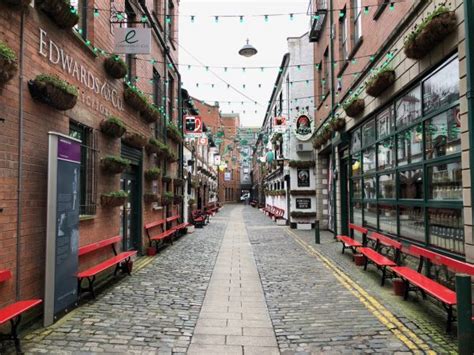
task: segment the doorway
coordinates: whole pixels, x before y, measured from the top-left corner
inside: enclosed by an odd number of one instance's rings
[[[141,179],[141,171],[142,151],[126,146],[122,144],[121,156],[129,160],[131,163],[126,171],[122,173],[121,177],[120,188],[124,191],[128,193],[128,198],[121,210],[121,226],[122,246],[124,251],[131,250],[137,250],[140,254],[142,250],[141,231],[142,213],[141,196],[142,192]]]
[[[341,153],[340,158],[340,179],[341,207],[341,233],[344,235],[348,235],[348,228],[350,208],[349,183],[349,160],[348,151],[347,149]]]

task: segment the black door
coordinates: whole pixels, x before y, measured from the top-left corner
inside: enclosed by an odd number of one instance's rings
[[[348,228],[350,208],[349,183],[349,159],[347,155],[347,150],[341,154],[340,165],[340,178],[341,204],[341,233],[344,235],[348,235]]]
[[[140,213],[141,209],[140,202],[140,196],[138,166],[136,165],[131,165],[128,171],[124,172],[121,177],[121,189],[128,193],[128,199],[126,203],[122,208],[122,228],[121,232],[123,244],[123,250],[140,250]]]

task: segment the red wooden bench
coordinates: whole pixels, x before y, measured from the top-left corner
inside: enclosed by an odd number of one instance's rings
[[[132,256],[136,255],[137,251],[128,251],[117,253],[115,243],[120,242],[122,238],[121,236],[114,236],[114,237],[80,247],[78,253],[79,257],[108,246],[111,246],[114,256],[94,266],[82,271],[77,274],[78,280],[78,285],[79,297],[82,291],[89,291],[95,299],[95,295],[93,287],[96,277],[96,275],[105,270],[115,266],[114,275],[115,276],[119,270],[130,275],[130,269],[129,264]],[[88,279],[88,287],[84,288],[82,286],[82,282],[84,279]]]
[[[345,248],[349,248],[355,253],[356,248],[361,247],[366,244],[365,243],[365,242],[368,231],[367,229],[361,226],[350,223],[349,224],[349,231],[350,236],[340,235],[336,236],[336,239],[342,243],[342,253],[344,254]],[[358,231],[358,232],[362,233],[362,243],[354,239],[354,231]]]
[[[168,238],[170,238],[171,245],[173,242],[173,236],[175,231],[171,229],[165,229],[166,227],[167,219],[163,219],[153,222],[149,223],[144,226],[149,242],[150,248],[154,242],[157,249],[159,244],[163,241]],[[156,228],[162,229],[156,233]]]
[[[422,273],[425,262],[429,261],[433,265],[437,265],[446,267],[457,273],[463,273],[474,276],[474,265],[451,258],[417,246],[411,245],[407,251],[408,254],[419,257],[419,262],[417,271],[405,266],[399,266],[391,267],[392,271],[404,280],[405,284],[405,291],[404,300],[408,299],[409,291],[416,290],[420,290],[424,299],[428,294],[442,303],[447,312],[447,323],[446,330],[449,332],[451,328],[451,324],[455,319],[453,313],[453,307],[457,304],[456,297],[456,292],[432,279]]]
[[[42,299],[33,299],[29,300],[24,300],[15,302],[4,307],[0,309],[0,326],[9,321],[11,326],[10,334],[0,334],[0,340],[4,341],[7,340],[11,340],[14,342],[17,353],[22,354],[21,345],[20,340],[18,336],[18,327],[21,321],[21,317],[23,313],[33,308],[42,303]],[[0,283],[7,281],[12,278],[11,270],[0,270]]]
[[[205,224],[206,217],[202,215],[202,213],[198,210],[196,210],[191,213],[191,223],[197,228],[202,228]]]
[[[379,233],[372,232],[367,238],[375,243],[374,245],[374,249],[367,247],[360,247],[356,250],[365,256],[365,261],[364,270],[367,270],[368,263],[373,263],[376,267],[382,271],[381,285],[383,286],[385,281],[386,275],[387,267],[397,266],[399,262],[402,245],[401,243]],[[388,258],[388,254],[393,253],[392,259]],[[386,253],[382,254],[382,249],[388,249]]]
[[[180,232],[186,229],[190,224],[185,222],[181,223],[179,223],[179,219],[182,217],[180,215],[177,215],[173,216],[166,218],[166,222],[169,223],[168,229],[170,230],[174,230],[176,232]],[[175,220],[177,224],[176,226],[172,226],[172,225]]]

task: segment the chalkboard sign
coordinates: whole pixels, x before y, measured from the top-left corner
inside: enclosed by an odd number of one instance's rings
[[[296,201],[296,208],[299,209],[311,209],[311,199],[309,198],[297,198]]]
[[[74,139],[54,133],[49,134],[48,191],[47,232],[46,259],[45,292],[45,301],[44,324],[48,325],[53,323],[61,313],[65,313],[77,303],[77,279],[78,263],[80,188],[80,171],[81,149],[80,142]]]

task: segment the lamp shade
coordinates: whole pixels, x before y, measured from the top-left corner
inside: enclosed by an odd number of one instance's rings
[[[247,38],[246,44],[239,50],[239,54],[246,57],[250,57],[256,54],[257,54],[257,52],[256,48],[249,44],[249,40]]]

